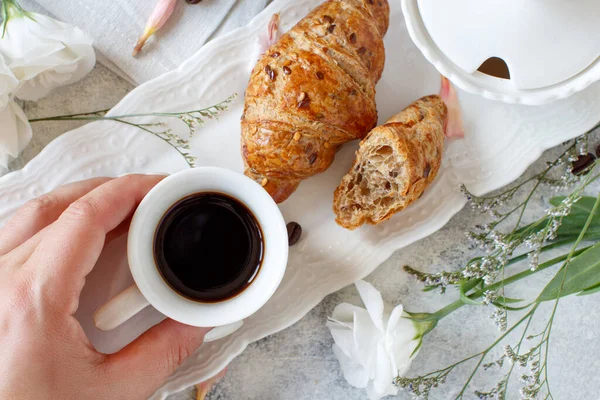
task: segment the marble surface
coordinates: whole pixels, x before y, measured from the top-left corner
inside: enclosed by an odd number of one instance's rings
[[[209,400],[293,400],[357,400],[368,399],[363,391],[349,386],[345,381],[331,349],[333,342],[324,322],[335,306],[343,301],[361,305],[355,287],[351,286],[328,296],[298,323],[287,329],[253,344],[229,366],[229,373],[208,397]],[[435,311],[458,297],[452,289],[446,294],[420,292],[421,286],[409,278],[401,269],[404,264],[427,271],[454,270],[479,253],[469,246],[464,234],[473,225],[487,221],[488,217],[467,208],[460,212],[440,231],[410,246],[398,251],[366,279],[380,289],[385,300],[392,304],[404,303],[407,310],[415,312]],[[560,302],[553,330],[549,372],[554,399],[598,399],[600,386],[596,371],[600,368],[600,347],[596,338],[600,322],[595,316],[600,304],[600,295],[583,297],[570,297]],[[438,369],[484,349],[499,335],[489,316],[493,309],[481,306],[466,306],[441,321],[435,330],[425,338],[423,348],[409,371],[410,376]],[[23,103],[25,113],[31,118],[96,110],[112,106],[133,87],[99,64],[82,82],[59,89],[38,103]],[[11,166],[12,170],[20,168],[54,138],[66,131],[79,126],[82,122],[45,122],[33,124],[34,138],[22,155]],[[471,363],[454,374],[433,395],[433,399],[453,399],[474,367]],[[508,291],[521,297],[533,296],[551,275],[541,272],[528,281],[520,283]],[[490,390],[501,377],[503,371],[491,370],[476,376],[465,398],[474,398],[472,390]],[[532,220],[542,212],[553,192],[545,188],[532,201],[532,209],[525,214],[525,220]],[[172,396],[169,400],[186,400],[195,398],[195,390],[191,388]],[[541,326],[549,314],[549,305],[544,305],[534,326]],[[546,154],[524,176],[540,169],[551,154]],[[516,380],[507,399],[519,399]],[[509,323],[517,321],[518,315],[509,314]],[[410,399],[410,394],[401,392],[397,398]],[[500,355],[500,348],[491,357]],[[599,186],[590,189],[597,193]]]

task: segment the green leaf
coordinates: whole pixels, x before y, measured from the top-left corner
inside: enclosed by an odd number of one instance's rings
[[[504,309],[513,311],[520,310],[524,309],[530,306],[532,304],[528,304],[522,307],[510,307],[506,304],[511,304],[518,303],[524,301],[524,299],[517,299],[500,296],[493,302],[491,303],[496,306]]]
[[[575,213],[579,212],[588,215],[592,211],[596,198],[587,196],[583,197],[573,204],[572,208],[571,213]],[[558,206],[567,196],[557,196],[550,199],[550,203],[554,206]]]
[[[465,290],[471,290],[467,288],[467,286],[470,281],[461,284],[459,288],[460,295],[460,299],[464,304],[471,305],[482,305],[482,303],[474,300],[470,298],[466,295]]]
[[[577,293],[600,284],[600,243],[597,243],[571,261],[567,268],[565,276],[565,267],[560,269],[544,289],[536,301],[540,302],[552,300],[556,299],[559,295],[562,297]]]
[[[497,298],[495,302],[496,302],[500,304],[506,304],[517,303],[525,300],[523,299],[517,299],[500,296],[500,297]]]
[[[599,292],[600,292],[600,284],[599,284],[586,289],[577,294],[577,296],[583,296],[593,294]]]
[[[482,280],[481,278],[473,278],[469,280],[464,282],[461,282],[461,286],[462,286],[465,293],[467,293],[471,290],[475,288]]]
[[[576,239],[581,231],[587,220],[595,202],[595,198],[591,197],[583,197],[574,203],[569,214],[562,219],[561,225],[558,229],[555,241],[566,239]],[[584,237],[585,240],[600,240],[600,213],[596,213],[593,217],[587,232]],[[549,218],[544,219],[522,227],[518,229],[515,233],[520,234],[526,231],[530,233],[538,232],[546,226]],[[565,198],[565,196],[558,196],[550,199],[550,203],[554,206],[558,206]]]
[[[578,237],[592,210],[596,199],[592,197],[583,197],[574,203],[569,214],[563,218],[561,225],[557,232],[557,238],[560,239]],[[600,213],[597,212],[593,217],[589,227],[583,239],[588,240],[600,240]],[[550,199],[550,203],[554,206],[558,206],[565,198],[563,195]]]

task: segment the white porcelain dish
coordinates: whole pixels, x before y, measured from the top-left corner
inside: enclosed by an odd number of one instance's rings
[[[339,152],[332,167],[324,173],[303,182],[297,192],[279,207],[286,221],[298,221],[305,232],[298,244],[290,249],[288,267],[280,287],[263,308],[246,320],[242,328],[227,338],[207,344],[182,365],[152,398],[159,399],[214,375],[252,342],[286,328],[300,319],[325,296],[367,275],[394,252],[440,229],[465,203],[458,186],[463,182],[475,193],[489,192],[514,180],[544,151],[591,128],[600,118],[600,84],[595,84],[567,99],[542,107],[531,107],[501,103],[460,92],[467,134],[466,139],[447,143],[441,172],[432,186],[419,201],[384,224],[351,232],[336,226],[331,208],[334,189],[351,164],[355,146],[349,145]],[[67,182],[97,176],[114,176],[128,172],[172,172],[187,168],[180,156],[162,141],[136,129],[113,122],[95,122],[66,133],[51,143],[24,168],[0,179],[0,223],[5,221],[25,201]],[[259,32],[264,30],[273,12],[280,12],[283,28],[288,29],[321,0],[276,0],[247,26],[208,44],[178,69],[134,89],[111,112],[115,114],[156,111],[183,111],[216,103],[234,92],[243,95],[255,57],[252,53]],[[377,87],[377,100],[381,122],[420,96],[439,91],[439,75],[410,40],[402,14],[400,0],[391,0],[391,25],[385,40],[387,51],[386,69]],[[92,314],[97,307],[132,283],[126,258],[125,240],[112,242],[88,278],[77,315],[92,342],[102,351],[116,351],[163,317],[149,307],[115,330],[104,333],[93,328]],[[219,121],[212,121],[196,133],[191,144],[199,165],[216,166],[242,171],[242,162],[239,152],[239,123],[243,102],[241,95]]]
[[[546,104],[569,96],[584,89],[600,79],[600,4],[597,0],[581,0],[575,3],[564,1],[527,1],[507,2],[503,0],[402,0],[402,6],[408,29],[414,42],[428,60],[444,75],[463,90],[491,99],[512,103],[535,105]],[[498,78],[479,72],[478,68],[491,56],[504,60],[510,72],[510,80]]]

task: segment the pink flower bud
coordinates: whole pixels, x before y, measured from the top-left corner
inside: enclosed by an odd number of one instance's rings
[[[440,96],[448,108],[448,114],[444,124],[444,131],[447,137],[452,138],[464,138],[464,131],[462,117],[459,100],[455,90],[448,79],[444,76],[442,76],[441,83]]]
[[[279,38],[279,34],[280,14],[278,13],[274,13],[268,25],[268,32],[267,39],[269,46],[275,43]]]
[[[279,29],[280,21],[280,17],[279,13],[272,14],[272,16],[268,24],[266,32],[261,33],[259,37],[259,56],[261,55],[279,39],[280,35]]]
[[[206,396],[210,391],[214,385],[216,383],[226,375],[227,368],[225,368],[215,376],[206,381],[196,385],[197,394],[196,397],[197,400],[204,400]]]
[[[176,4],[177,0],[158,0],[158,1],[150,17],[147,22],[143,33],[139,39],[133,51],[133,56],[137,55],[141,50],[147,40],[163,26],[172,14]]]

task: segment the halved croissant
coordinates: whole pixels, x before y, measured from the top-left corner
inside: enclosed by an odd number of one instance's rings
[[[245,174],[262,184],[276,202],[282,202],[295,191],[300,181],[327,169],[333,161],[336,151],[343,143],[362,138],[376,125],[375,84],[381,77],[385,59],[383,37],[388,27],[389,7],[387,0],[329,0],[315,9],[267,50],[252,71],[245,97],[245,106],[242,118],[242,153],[245,164]]]
[[[354,229],[365,223],[377,224],[386,220],[419,198],[435,178],[441,165],[444,142],[444,126],[447,116],[447,107],[438,95],[430,95],[417,100],[401,112],[388,119],[385,124],[376,127],[361,142],[354,164],[335,191],[333,209],[336,215],[336,223],[348,229]]]

